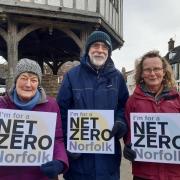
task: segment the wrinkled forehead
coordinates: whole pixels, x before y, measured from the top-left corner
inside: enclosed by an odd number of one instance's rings
[[[158,66],[163,66],[163,64],[162,60],[158,57],[148,57],[144,59],[142,64],[143,68],[145,66],[151,66],[149,67],[153,66],[152,67],[156,66],[160,67]]]
[[[37,78],[38,80],[38,77],[35,73],[31,72],[23,72],[25,73],[21,73],[18,78],[22,77],[31,78]]]

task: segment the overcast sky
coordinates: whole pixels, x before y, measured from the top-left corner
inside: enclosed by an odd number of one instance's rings
[[[124,9],[123,7],[124,19],[123,29],[124,33],[123,36],[125,42],[123,46],[120,50],[114,50],[112,57],[115,63],[116,67],[120,70],[124,67],[126,68],[126,71],[132,70],[134,67],[134,61],[148,51],[154,49],[159,50],[162,56],[165,56],[168,51],[168,42],[171,37],[175,42],[175,47],[180,45],[180,0],[124,0]]]

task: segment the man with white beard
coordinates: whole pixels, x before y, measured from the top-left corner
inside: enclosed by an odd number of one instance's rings
[[[93,31],[87,39],[85,46],[84,55],[80,61],[80,65],[73,68],[68,72],[66,73],[57,97],[57,101],[61,109],[62,120],[65,140],[66,143],[67,133],[67,113],[68,109],[97,110],[114,110],[114,125],[112,130],[110,133],[110,138],[115,136],[115,153],[111,154],[85,153],[81,154],[77,153],[68,153],[70,165],[68,172],[64,176],[65,180],[120,180],[120,174],[121,150],[119,139],[123,137],[127,130],[127,128],[124,117],[124,107],[128,96],[128,92],[125,81],[122,75],[115,67],[111,57],[112,47],[111,38],[107,33],[100,31]]]

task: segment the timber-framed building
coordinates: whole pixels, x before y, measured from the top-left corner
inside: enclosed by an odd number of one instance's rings
[[[6,84],[8,88],[12,82],[14,75],[14,68],[19,59],[24,58],[29,58],[33,59],[39,63],[44,73],[44,65],[48,66],[52,71],[53,76],[51,77],[49,83],[56,81],[59,68],[68,61],[79,61],[80,57],[83,53],[83,49],[84,43],[87,37],[93,30],[98,29],[107,32],[111,37],[114,49],[120,48],[123,44],[123,0],[0,0],[0,55],[6,59],[8,63],[8,76],[6,79]],[[47,84],[47,79],[45,75],[43,77],[44,81],[43,82]],[[45,85],[46,90],[51,89],[49,85]],[[52,77],[56,77],[55,80]]]

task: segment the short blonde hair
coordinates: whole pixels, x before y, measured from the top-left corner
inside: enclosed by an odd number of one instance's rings
[[[150,51],[144,54],[140,59],[135,68],[135,79],[136,85],[141,83],[143,79],[142,78],[141,76],[143,71],[143,63],[145,59],[150,58],[157,57],[161,59],[163,66],[163,67],[165,74],[162,84],[163,83],[166,87],[171,88],[175,87],[176,83],[175,85],[175,80],[172,68],[171,66],[166,59],[159,54],[159,51],[155,50],[152,51]]]

